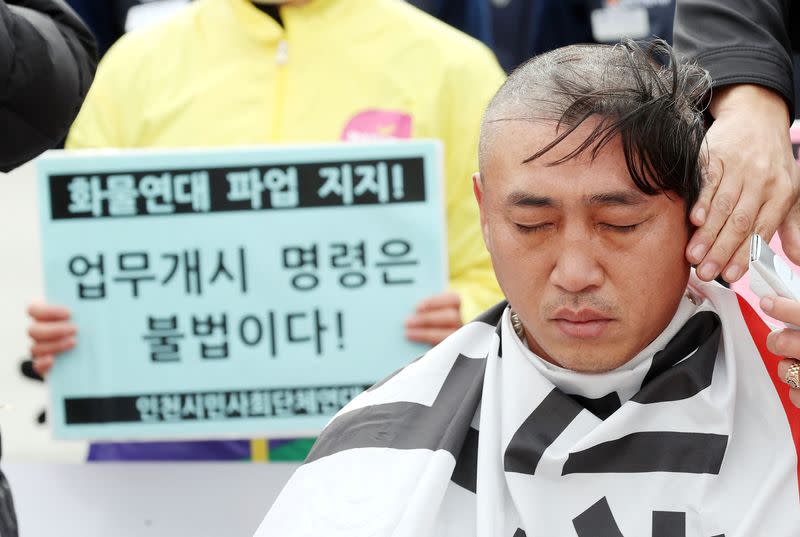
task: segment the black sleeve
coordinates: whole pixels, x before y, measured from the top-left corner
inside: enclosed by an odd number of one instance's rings
[[[0,535],[3,537],[18,537],[18,526],[11,490],[5,475],[0,470]]]
[[[752,83],[762,85],[777,91],[787,100],[790,110],[794,110],[794,94],[792,64],[792,33],[799,29],[791,28],[792,14],[791,0],[677,0],[674,29],[674,46],[678,54],[695,60],[710,72],[716,87],[737,83]]]
[[[97,62],[96,47],[92,35],[73,11],[61,0],[0,0],[0,171],[8,171],[61,142],[78,112],[93,78]]]

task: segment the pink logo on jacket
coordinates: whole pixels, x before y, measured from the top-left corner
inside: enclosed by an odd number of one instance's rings
[[[408,114],[398,111],[375,109],[370,109],[358,113],[349,120],[342,133],[341,140],[352,142],[364,142],[395,139],[405,139],[411,137],[412,117]]]

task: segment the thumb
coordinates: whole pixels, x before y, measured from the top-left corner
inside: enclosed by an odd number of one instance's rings
[[[54,355],[47,355],[42,357],[34,358],[32,365],[34,371],[41,377],[44,378],[48,373],[54,364]]]
[[[791,261],[797,265],[800,265],[800,205],[796,204],[792,208],[783,222],[778,228],[778,232],[784,252]]]

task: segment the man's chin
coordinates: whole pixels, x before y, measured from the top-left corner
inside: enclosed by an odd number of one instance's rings
[[[557,364],[561,367],[578,373],[589,374],[603,374],[612,371],[625,363],[608,363],[599,357],[595,360],[584,356],[575,360],[567,360],[567,363]]]
[[[538,350],[532,348],[542,359],[563,368],[582,373],[588,373],[592,374],[603,373],[613,370],[623,365],[635,356],[628,349],[621,347],[618,341],[614,342],[598,340],[590,341],[583,340],[575,341],[564,341],[568,338],[559,338],[559,341],[546,349],[542,348]]]

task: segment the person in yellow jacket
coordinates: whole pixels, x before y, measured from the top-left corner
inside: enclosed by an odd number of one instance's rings
[[[481,112],[505,77],[489,48],[399,0],[287,0],[261,5],[249,0],[198,0],[165,22],[124,36],[104,57],[85,103],[67,138],[67,148],[124,148],[214,146],[333,141],[361,141],[413,137],[442,139],[444,148],[450,291],[423,301],[402,328],[410,340],[436,344],[501,297],[479,229],[477,207],[472,198],[470,176],[477,168],[477,145]],[[90,459],[138,459],[303,458],[312,441],[266,446],[264,442],[193,442],[142,444],[96,444],[90,451]],[[75,345],[75,329],[65,308],[35,304],[31,306],[34,367],[42,373],[49,369],[55,355]]]

